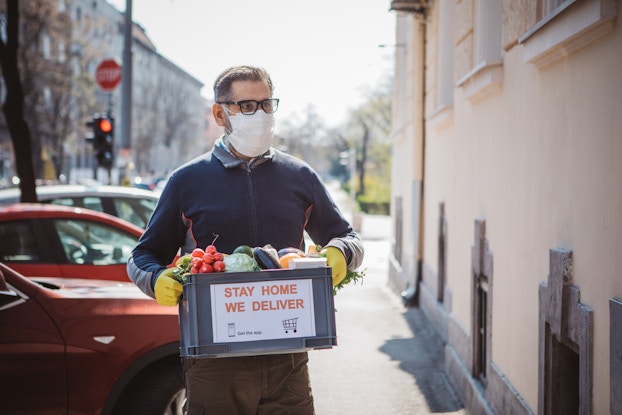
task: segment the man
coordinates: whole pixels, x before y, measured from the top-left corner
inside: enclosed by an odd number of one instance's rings
[[[183,289],[166,267],[178,252],[189,253],[195,248],[215,244],[220,252],[230,253],[239,245],[260,246],[270,244],[275,248],[296,247],[304,250],[304,233],[305,229],[314,242],[326,248],[328,266],[332,267],[334,286],[344,279],[347,269],[355,270],[362,263],[363,244],[336,206],[315,171],[306,163],[271,147],[274,128],[274,114],[280,101],[273,97],[273,85],[269,75],[264,69],[250,66],[236,66],[223,71],[214,83],[215,103],[212,110],[216,123],[224,128],[225,133],[215,144],[212,150],[180,167],[172,173],[145,232],[128,261],[128,274],[138,287],[164,305],[177,305]],[[183,358],[188,396],[187,414],[291,414],[302,415],[314,413],[307,363],[307,352],[301,353],[223,358]]]

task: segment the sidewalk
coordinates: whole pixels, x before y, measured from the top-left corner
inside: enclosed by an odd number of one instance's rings
[[[335,299],[338,346],[327,350],[316,350],[309,352],[311,381],[317,415],[358,415],[467,414],[443,370],[443,345],[421,311],[415,308],[405,308],[398,295],[390,290],[387,285],[391,230],[389,217],[363,215],[360,233],[365,245],[365,258],[361,269],[367,269],[363,284],[349,286],[338,293]],[[334,199],[341,206],[343,196],[337,189]]]

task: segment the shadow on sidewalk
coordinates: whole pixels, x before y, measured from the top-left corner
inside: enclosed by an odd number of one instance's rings
[[[393,339],[387,340],[380,350],[395,361],[399,361],[400,369],[412,375],[418,387],[425,398],[431,412],[454,412],[467,413],[444,371],[444,344],[431,326],[423,312],[417,308],[409,308],[402,314],[413,332],[413,337],[406,339]]]

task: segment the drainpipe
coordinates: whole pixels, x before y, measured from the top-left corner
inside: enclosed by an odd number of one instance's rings
[[[410,284],[401,294],[403,302],[405,306],[418,306],[419,302],[419,288],[422,276],[424,231],[423,227],[424,221],[424,206],[423,202],[424,188],[425,160],[425,101],[426,79],[425,73],[426,55],[426,13],[431,4],[426,0],[393,0],[391,3],[391,10],[413,14],[417,23],[417,29],[420,33],[417,37],[417,42],[414,47],[418,54],[419,63],[418,68],[421,72],[420,77],[421,83],[418,107],[420,122],[420,128],[419,132],[420,140],[419,150],[420,174],[420,185],[418,189],[418,215],[414,220],[416,221],[414,229],[417,229],[417,249],[416,256],[417,260],[416,265],[416,274],[414,284]]]

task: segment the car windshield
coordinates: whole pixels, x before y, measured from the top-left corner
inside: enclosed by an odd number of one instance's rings
[[[58,197],[47,201],[54,204],[75,207],[81,207],[86,208],[100,212],[105,212],[102,202],[100,197],[90,196],[85,197]]]
[[[114,199],[114,203],[117,214],[118,217],[134,224],[142,228],[146,228],[147,224],[156,205],[157,201],[152,199],[124,198],[119,197]]]
[[[79,197],[73,196],[71,197],[59,197],[46,201],[54,204],[77,207],[82,207],[97,211],[111,214],[136,225],[142,228],[146,227],[157,202],[157,199],[138,198],[118,196],[108,196],[104,197],[94,196]],[[108,210],[105,205],[109,206]]]

